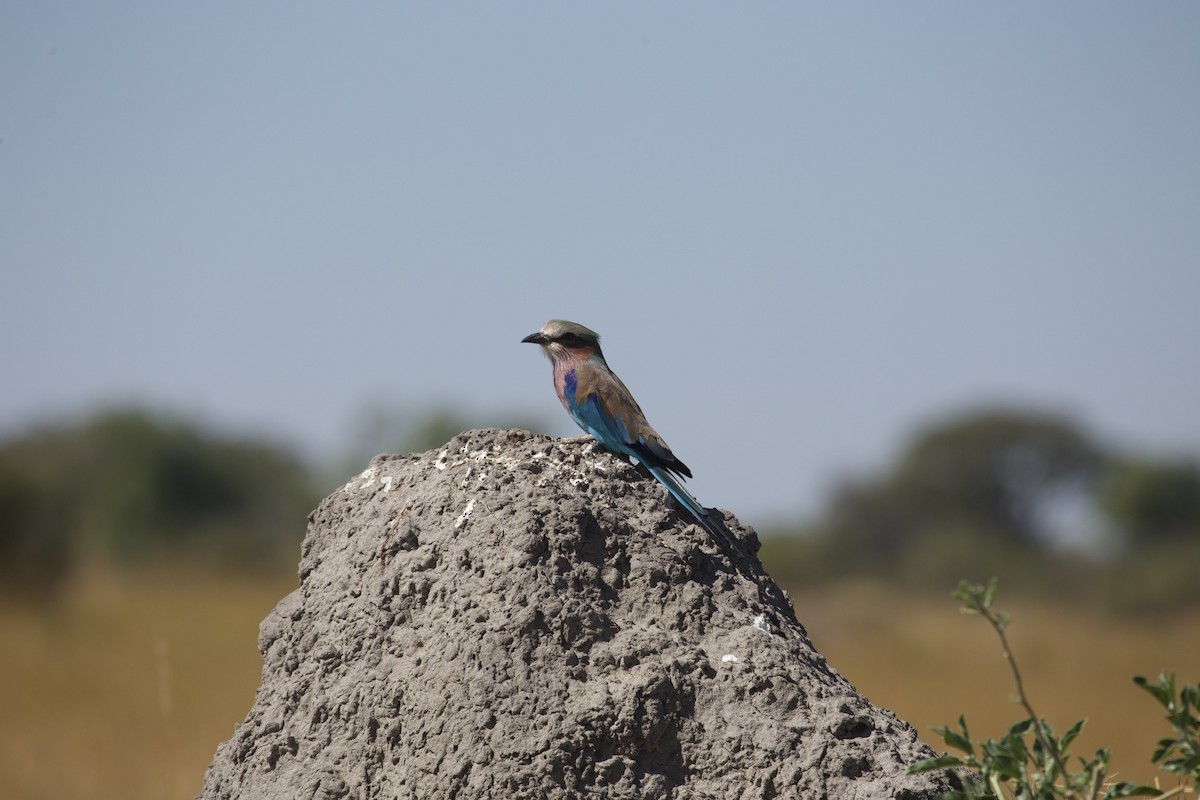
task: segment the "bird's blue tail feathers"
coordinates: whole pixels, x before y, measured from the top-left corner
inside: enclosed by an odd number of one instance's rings
[[[682,505],[696,518],[698,522],[704,523],[709,512],[699,502],[682,484],[679,478],[662,467],[646,464],[647,468],[651,473],[674,497]]]
[[[732,536],[715,515],[709,513],[689,491],[683,486],[680,478],[662,467],[645,464],[650,473],[671,493],[673,497],[691,513],[699,525],[727,547],[737,550],[737,546]]]

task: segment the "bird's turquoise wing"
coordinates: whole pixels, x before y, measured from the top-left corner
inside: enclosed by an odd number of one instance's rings
[[[568,411],[577,424],[609,449],[621,453],[629,453],[630,438],[628,429],[621,417],[613,414],[598,388],[596,371],[577,368],[566,374],[565,393]]]
[[[569,410],[576,422],[611,450],[633,456],[650,466],[688,477],[692,474],[687,466],[676,458],[665,441],[649,424],[640,408],[623,382],[609,370],[589,365],[582,365],[569,373],[566,388]]]

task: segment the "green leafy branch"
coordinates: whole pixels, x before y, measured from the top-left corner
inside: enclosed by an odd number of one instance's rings
[[[1167,713],[1167,720],[1174,729],[1175,737],[1160,739],[1151,757],[1152,762],[1165,771],[1181,775],[1184,779],[1193,783],[1200,783],[1200,682],[1193,686],[1184,686],[1177,694],[1174,674],[1161,673],[1153,686],[1146,678],[1139,676],[1134,678],[1134,683],[1149,693],[1163,706]]]
[[[1005,633],[1010,615],[993,607],[998,584],[994,578],[986,588],[962,582],[952,596],[963,602],[962,612],[983,617],[996,633],[1016,687],[1017,699],[1027,716],[1015,724],[998,740],[989,739],[978,746],[971,738],[965,719],[960,715],[957,728],[934,727],[947,746],[963,755],[947,754],[915,764],[909,768],[910,775],[948,768],[956,773],[962,788],[943,795],[942,800],[1106,800],[1123,797],[1148,796],[1163,800],[1190,791],[1200,777],[1200,683],[1176,693],[1174,676],[1161,675],[1154,686],[1141,677],[1133,680],[1163,704],[1176,736],[1160,740],[1151,760],[1166,771],[1181,775],[1182,784],[1165,793],[1154,787],[1108,781],[1111,751],[1101,747],[1089,760],[1079,756],[1077,769],[1070,769],[1070,747],[1087,720],[1079,720],[1060,736],[1033,708]]]

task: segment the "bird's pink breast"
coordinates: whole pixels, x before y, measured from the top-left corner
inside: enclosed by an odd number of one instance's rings
[[[579,349],[560,348],[553,360],[553,376],[555,391],[564,408],[569,411],[568,403],[566,397],[566,380],[569,373],[573,372],[576,367],[587,360],[591,356],[591,352]]]

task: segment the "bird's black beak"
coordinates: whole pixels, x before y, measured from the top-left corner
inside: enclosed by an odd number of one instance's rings
[[[532,343],[540,345],[547,343],[548,340],[542,333],[538,332],[525,337],[520,341],[523,343]]]

